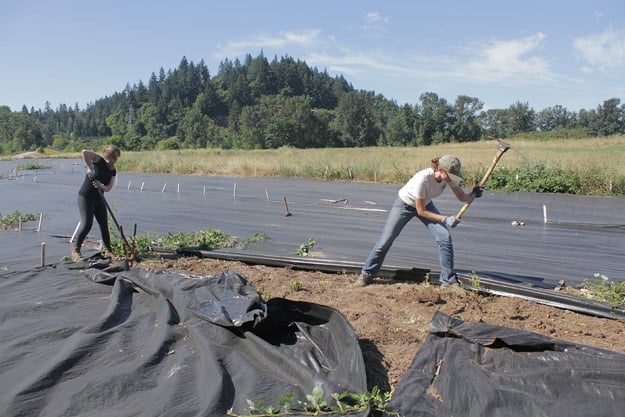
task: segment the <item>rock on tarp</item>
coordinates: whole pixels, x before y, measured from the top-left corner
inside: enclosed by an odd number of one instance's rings
[[[530,332],[481,323],[470,323],[455,319],[439,312],[434,317],[430,325],[430,333],[406,373],[397,386],[390,404],[392,409],[404,417],[447,416],[482,417],[591,416],[595,417],[623,415],[625,408],[625,355],[609,351],[558,340]]]
[[[231,270],[212,276],[192,276],[169,272],[152,272],[136,268],[129,270],[96,267],[97,263],[84,266],[63,262],[27,271],[14,267],[0,273],[0,364],[0,416],[224,416],[229,409],[247,415],[248,400],[278,407],[278,400],[290,392],[303,401],[319,385],[330,403],[332,393],[366,391],[366,373],[357,338],[348,322],[338,311],[321,305],[277,299],[265,302],[244,279]]]

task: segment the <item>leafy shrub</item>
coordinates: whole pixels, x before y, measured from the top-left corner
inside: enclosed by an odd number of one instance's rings
[[[521,165],[515,170],[505,167],[497,168],[491,175],[488,181],[488,188],[497,189],[503,189],[506,191],[520,191],[537,192],[578,194],[581,188],[579,175],[572,171],[568,171],[558,167],[547,167],[546,164],[540,162],[531,164],[526,163]]]
[[[175,137],[170,138],[161,140],[156,143],[156,149],[159,150],[175,150],[180,149],[180,145]]]
[[[5,216],[0,216],[0,230],[4,230],[12,228],[18,225],[21,219],[22,223],[35,220],[36,216],[33,214],[23,214],[16,210],[14,212]]]

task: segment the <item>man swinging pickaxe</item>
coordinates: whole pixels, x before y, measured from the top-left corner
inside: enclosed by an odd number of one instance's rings
[[[483,188],[486,182],[492,173],[500,159],[507,150],[512,149],[514,150],[509,144],[500,139],[497,139],[498,143],[499,143],[498,150],[494,158],[484,176],[479,184],[478,184],[480,188]],[[470,199],[460,210],[455,217],[459,221],[463,215],[476,197],[473,194]],[[523,156],[521,153],[515,150],[519,155]]]

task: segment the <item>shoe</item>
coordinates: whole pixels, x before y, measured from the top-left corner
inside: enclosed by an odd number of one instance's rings
[[[373,279],[373,278],[363,273],[362,272],[357,280],[354,284],[354,286],[359,287],[363,287],[371,283]]]
[[[72,251],[71,256],[72,261],[77,263],[83,261],[84,259],[81,254],[80,250],[76,248],[75,247]]]
[[[115,257],[113,253],[108,249],[104,249],[103,253],[102,254],[103,258],[109,259],[113,259]]]
[[[465,292],[464,287],[463,287],[457,282],[447,283],[449,282],[445,282],[441,283],[440,288],[443,289],[450,291],[457,294],[462,294]]]

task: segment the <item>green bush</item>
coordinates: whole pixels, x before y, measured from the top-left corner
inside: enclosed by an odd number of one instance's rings
[[[501,189],[512,192],[516,191],[556,193],[579,194],[581,189],[581,181],[578,174],[556,167],[548,167],[543,163],[526,164],[521,165],[516,169],[510,169],[506,167],[497,168],[491,175],[487,183],[488,188],[495,189]]]
[[[170,138],[161,140],[156,143],[156,149],[159,150],[175,150],[180,149],[179,143],[175,137]]]

